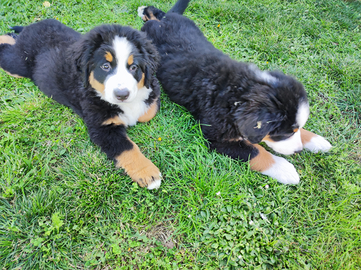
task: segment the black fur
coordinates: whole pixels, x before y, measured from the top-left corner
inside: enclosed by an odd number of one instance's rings
[[[124,151],[132,149],[133,145],[126,135],[126,126],[112,124],[106,125],[102,124],[109,119],[120,115],[124,113],[117,104],[112,104],[100,98],[98,93],[89,83],[89,74],[95,67],[95,59],[96,51],[105,48],[111,48],[115,36],[124,37],[132,44],[141,69],[145,75],[145,86],[151,86],[152,90],[144,102],[149,105],[155,102],[159,103],[160,90],[158,82],[154,75],[159,59],[156,49],[146,38],[145,34],[131,28],[118,25],[103,25],[95,28],[86,34],[82,35],[57,21],[49,19],[32,24],[23,28],[19,27],[14,28],[19,33],[15,45],[5,44],[0,44],[0,66],[8,72],[32,79],[41,91],[58,102],[72,108],[84,121],[87,126],[90,137],[93,142],[100,146],[110,159],[114,159]]]
[[[180,1],[177,1],[175,5],[167,12],[169,13],[174,13],[183,14],[188,5],[190,1],[191,0],[184,0]]]
[[[158,20],[150,20],[145,23],[142,29],[156,46],[161,56],[161,63],[156,74],[164,90],[172,101],[184,106],[201,122],[204,136],[209,142],[210,147],[233,158],[245,161],[256,157],[260,151],[251,144],[259,143],[267,134],[276,142],[290,137],[298,127],[295,119],[298,107],[302,102],[307,103],[306,93],[301,83],[291,77],[279,72],[269,72],[264,74],[273,78],[269,81],[260,76],[260,71],[253,65],[235,61],[214,47],[206,38],[193,21],[177,13],[169,12],[165,15],[153,7],[148,7],[144,9],[144,16],[150,12],[154,14]],[[176,5],[181,2],[188,4],[188,0],[180,0]],[[160,14],[159,18],[155,14]]]

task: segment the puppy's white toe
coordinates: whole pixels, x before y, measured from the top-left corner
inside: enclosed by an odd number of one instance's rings
[[[322,152],[326,152],[330,150],[332,146],[326,139],[321,136],[318,135],[314,137],[307,143],[303,145],[304,149],[306,149],[314,153],[316,153],[320,151]]]
[[[285,159],[281,157],[275,156],[273,154],[273,158],[275,162],[270,168],[264,171],[262,171],[262,174],[264,174],[276,179],[279,182],[285,184],[298,184],[300,180],[300,178],[294,166]]]
[[[137,9],[138,15],[139,17],[143,18],[144,14],[144,9],[148,6],[142,6],[138,7],[138,11]]]
[[[148,184],[147,189],[151,190],[154,189],[158,189],[160,187],[161,183],[161,179],[158,179],[156,180],[149,185]]]

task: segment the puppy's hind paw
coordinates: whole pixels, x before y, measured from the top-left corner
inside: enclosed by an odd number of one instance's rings
[[[142,18],[143,21],[146,21],[146,17],[144,13],[145,8],[147,8],[147,6],[142,6],[138,7],[138,11],[137,9],[138,15],[141,19]]]

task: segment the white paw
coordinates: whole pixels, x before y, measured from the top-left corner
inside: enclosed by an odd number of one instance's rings
[[[161,183],[161,179],[158,179],[156,180],[149,185],[148,184],[147,189],[151,190],[154,189],[158,189],[160,187]]]
[[[279,182],[285,184],[298,184],[300,180],[300,178],[294,166],[285,159],[281,157],[275,156],[273,154],[273,158],[275,162],[272,166],[272,167],[266,170],[267,171],[262,171],[262,174],[264,174],[276,179]]]
[[[138,15],[139,17],[143,18],[144,14],[144,9],[148,6],[142,6],[138,7],[138,11],[137,9]]]
[[[318,135],[314,137],[307,143],[303,145],[304,149],[306,149],[314,153],[316,153],[320,151],[322,152],[326,152],[330,150],[332,146],[326,139],[321,136]]]

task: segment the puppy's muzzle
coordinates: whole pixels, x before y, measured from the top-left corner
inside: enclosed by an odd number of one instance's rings
[[[117,100],[122,101],[126,100],[129,96],[130,92],[127,88],[121,88],[123,89],[117,88],[115,89],[114,90],[114,94]]]

